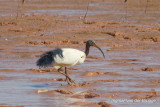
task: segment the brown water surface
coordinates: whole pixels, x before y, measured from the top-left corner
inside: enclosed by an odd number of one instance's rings
[[[75,0],[65,0],[61,1],[57,0],[39,0],[27,1],[22,5],[20,1],[19,2],[11,0],[0,0],[0,72],[0,106],[51,107],[75,107],[88,106],[92,107],[96,106],[115,107],[151,107],[149,106],[158,107],[160,104],[160,81],[159,77],[160,71],[160,9],[159,0],[152,0],[147,3],[146,0],[137,0],[124,2],[124,0],[92,0],[89,5],[89,10],[85,21],[82,20],[86,12],[87,3],[83,0],[73,1]],[[105,54],[106,58],[104,59],[99,51],[95,48],[91,48],[89,56],[83,64],[67,68],[70,75],[76,84],[67,85],[64,76],[59,74],[54,68],[48,68],[40,70],[36,65],[36,62],[42,53],[58,47],[63,47],[76,48],[81,50],[85,50],[85,42],[90,39],[93,40],[101,47]]]

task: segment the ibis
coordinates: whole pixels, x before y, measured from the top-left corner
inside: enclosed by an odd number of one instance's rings
[[[55,67],[56,70],[67,78],[64,80],[67,81],[68,84],[73,83],[75,83],[74,80],[72,80],[69,76],[67,72],[67,67],[76,65],[81,64],[85,61],[86,57],[87,55],[88,57],[90,47],[93,46],[97,48],[99,50],[100,50],[104,58],[105,58],[105,56],[103,52],[100,47],[97,46],[94,41],[90,40],[89,39],[86,43],[85,52],[75,49],[71,48],[58,48],[47,52],[41,55],[42,56],[38,59],[37,63],[37,67],[38,65],[41,69],[41,67],[45,67],[44,68],[49,66],[54,67]],[[64,67],[65,67],[65,72],[62,72],[61,68]]]

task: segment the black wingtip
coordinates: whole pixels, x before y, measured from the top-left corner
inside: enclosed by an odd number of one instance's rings
[[[46,67],[53,63],[54,60],[52,56],[52,51],[50,51],[45,53],[44,53],[37,62],[36,61],[37,66],[42,67]]]
[[[40,59],[36,62],[36,65],[40,67],[46,67],[51,65],[55,62],[54,58],[55,58],[57,54],[59,57],[63,57],[62,53],[62,49],[56,49],[45,53],[41,55]]]

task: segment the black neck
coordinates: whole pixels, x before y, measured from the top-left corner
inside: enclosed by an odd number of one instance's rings
[[[85,51],[86,57],[89,53],[89,51],[90,45],[86,43],[86,47]]]

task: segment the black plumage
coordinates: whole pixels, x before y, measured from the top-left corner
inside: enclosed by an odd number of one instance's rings
[[[62,51],[63,53],[62,49],[58,49],[60,48],[56,49],[51,51],[49,51],[41,55],[40,59],[37,61],[37,66],[41,67],[45,67],[49,66],[55,62],[54,57],[57,55],[59,55],[59,57],[63,57]]]

